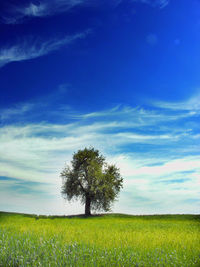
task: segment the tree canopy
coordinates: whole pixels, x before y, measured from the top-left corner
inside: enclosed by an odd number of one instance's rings
[[[73,158],[71,162],[71,166],[66,166],[61,173],[61,176],[63,180],[62,189],[61,194],[62,192],[63,197],[69,201],[73,199],[80,199],[83,204],[85,204],[85,215],[91,215],[91,210],[108,211],[110,210],[112,204],[118,195],[123,183],[123,179],[120,174],[119,169],[114,165],[109,165],[105,162],[105,158],[101,155],[99,151],[92,148],[86,148],[73,154]]]

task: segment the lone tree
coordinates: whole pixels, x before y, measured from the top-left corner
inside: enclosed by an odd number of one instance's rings
[[[63,180],[62,191],[63,197],[69,201],[73,199],[80,199],[83,204],[85,204],[85,215],[87,216],[91,215],[91,210],[100,210],[109,211],[111,207],[112,202],[114,201],[122,187],[123,179],[120,174],[119,169],[114,165],[108,165],[105,161],[105,159],[98,151],[93,148],[85,148],[84,150],[80,150],[76,153],[74,153],[73,158],[71,162],[72,167],[70,168],[69,166],[65,167],[61,173],[61,176]]]

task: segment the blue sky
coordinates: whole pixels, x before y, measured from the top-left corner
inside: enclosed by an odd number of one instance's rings
[[[65,164],[69,164],[73,153],[82,148],[92,146],[100,150],[108,162],[118,166],[124,179],[124,187],[112,211],[133,214],[177,213],[200,213],[200,199],[200,31],[200,2],[196,0],[189,1],[163,0],[111,0],[107,1],[93,0],[42,0],[22,1],[8,0],[0,4],[0,88],[1,92],[0,103],[0,210],[44,214],[75,214],[84,212],[84,207],[78,202],[66,203],[60,195],[61,179],[59,175]]]

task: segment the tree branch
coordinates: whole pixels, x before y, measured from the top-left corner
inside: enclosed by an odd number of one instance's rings
[[[78,178],[78,182],[80,186],[85,193],[87,193],[87,192],[83,186],[82,185],[80,181],[79,180]]]

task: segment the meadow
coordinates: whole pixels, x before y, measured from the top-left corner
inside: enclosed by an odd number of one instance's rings
[[[80,216],[65,217],[28,215],[0,212],[0,266],[4,267],[11,266],[83,266],[142,266],[146,267],[153,266],[174,266],[181,267],[200,266],[200,215],[164,215],[142,216],[134,216],[118,214],[110,214],[85,218]]]

